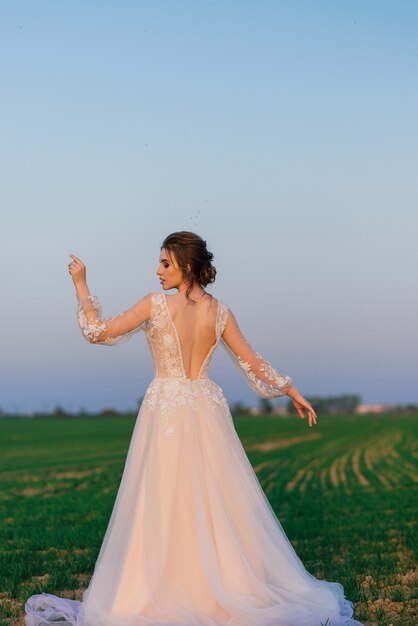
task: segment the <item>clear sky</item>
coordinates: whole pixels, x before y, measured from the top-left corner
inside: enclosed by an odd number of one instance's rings
[[[102,302],[105,315],[115,315],[149,292],[161,290],[155,274],[161,241],[171,231],[186,229],[200,233],[214,254],[219,277],[210,290],[232,308],[249,342],[280,371],[292,375],[295,385],[306,395],[360,394],[366,402],[418,402],[417,293],[418,241],[418,37],[418,4],[414,1],[189,1],[76,1],[69,2],[4,0],[0,6],[1,97],[0,101],[1,215],[0,243],[2,308],[0,313],[1,343],[0,408],[17,412],[49,410],[60,404],[67,410],[134,407],[154,374],[145,338],[141,333],[124,345],[109,347],[88,345],[75,322],[76,295],[66,267],[72,252],[86,262],[89,288]],[[210,373],[230,401],[241,399],[254,404],[258,401],[220,347]]]

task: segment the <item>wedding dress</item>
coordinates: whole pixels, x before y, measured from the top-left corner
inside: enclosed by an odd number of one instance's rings
[[[135,309],[108,319],[101,318],[101,305],[94,295],[78,305],[78,323],[86,339],[94,344],[113,345],[126,340],[138,331],[145,331],[157,373],[145,393],[134,428],[121,481],[111,516],[90,582],[81,602],[43,593],[30,596],[25,605],[26,626],[94,626],[365,626],[352,618],[354,604],[345,598],[342,584],[317,579],[307,571],[293,548],[261,487],[236,432],[228,405],[219,386],[208,377],[208,368],[214,350],[221,342],[238,365],[248,383],[259,395],[270,398],[283,395],[291,383],[290,378],[277,373],[270,364],[257,353],[241,335],[224,342],[223,335],[230,313],[227,306],[218,300],[213,330],[214,344],[201,364],[199,375],[191,379],[186,374],[179,335],[164,293],[150,294],[151,312],[149,319],[135,327]],[[86,302],[97,314],[97,323],[89,323],[86,317]],[[113,323],[113,336],[102,339],[109,327]]]

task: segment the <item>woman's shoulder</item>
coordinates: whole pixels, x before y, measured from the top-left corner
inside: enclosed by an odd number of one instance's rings
[[[165,295],[164,293],[154,291],[156,292],[149,292],[145,297],[151,304],[155,304],[162,303],[164,299]]]
[[[206,294],[209,296],[208,301],[208,305],[216,314],[216,312],[221,310],[228,309],[228,306],[219,298],[211,294]]]
[[[149,292],[138,301],[135,306],[136,308],[141,307],[143,310],[144,306],[147,312],[150,318],[158,305],[163,305],[162,299],[165,295],[158,292]]]
[[[217,327],[221,335],[226,325],[229,314],[229,308],[223,300],[214,296],[211,299],[211,303],[214,309],[216,316],[216,321]]]

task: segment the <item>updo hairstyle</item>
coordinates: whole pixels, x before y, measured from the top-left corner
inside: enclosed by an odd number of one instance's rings
[[[198,235],[192,232],[186,231],[180,231],[171,234],[166,237],[161,246],[161,249],[165,249],[170,255],[174,255],[179,267],[182,271],[184,279],[188,282],[188,286],[186,290],[186,299],[192,302],[196,302],[188,296],[193,287],[197,283],[203,288],[215,281],[216,273],[216,269],[212,264],[213,254],[207,250],[207,243]]]

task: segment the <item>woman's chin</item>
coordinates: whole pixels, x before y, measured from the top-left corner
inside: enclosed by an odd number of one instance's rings
[[[174,285],[171,285],[165,282],[161,282],[163,283],[160,283],[161,287],[164,291],[167,291],[178,288]]]

